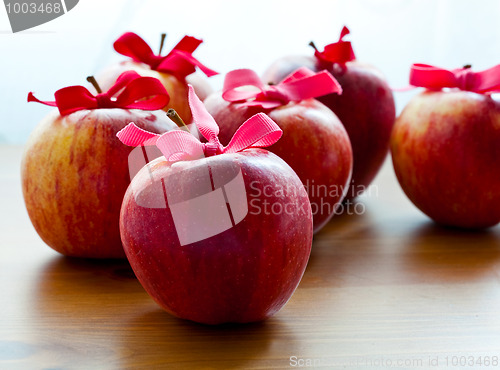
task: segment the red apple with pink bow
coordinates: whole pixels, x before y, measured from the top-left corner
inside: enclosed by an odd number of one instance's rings
[[[270,146],[280,138],[282,130],[265,114],[258,114],[248,119],[236,132],[226,147],[218,141],[219,128],[190,86],[189,99],[195,123],[207,142],[203,143],[186,131],[175,130],[159,136],[130,124],[117,135],[127,145],[156,146],[164,155],[145,166],[133,179],[125,195],[121,211],[120,228],[125,252],[138,279],[150,296],[169,313],[181,318],[207,324],[219,324],[229,322],[243,323],[263,320],[276,313],[290,298],[303,275],[310,253],[312,241],[312,216],[307,194],[300,180],[291,168],[277,156],[259,147]],[[281,212],[265,212],[266,203],[269,208]]]
[[[126,72],[119,77],[116,83],[106,92],[93,96],[84,86],[74,86],[63,88],[55,93],[56,102],[43,102],[37,99],[30,92],[28,100],[59,107],[41,121],[26,143],[21,168],[23,194],[29,216],[37,232],[47,245],[64,255],[91,258],[125,258],[120,238],[119,227],[119,214],[123,196],[130,182],[127,158],[132,150],[116,139],[116,133],[133,120],[140,127],[159,134],[175,127],[161,109],[168,103],[169,95],[159,81],[149,77],[140,77],[136,72]]]
[[[304,184],[308,193],[312,208],[315,232],[319,231],[335,213],[347,190],[352,170],[352,152],[348,136],[345,129],[335,114],[321,103],[312,98],[332,93],[340,93],[342,90],[333,76],[326,71],[315,73],[304,67],[293,73],[280,83],[273,86],[265,85],[253,71],[244,69],[230,72],[225,77],[223,92],[210,95],[205,101],[206,106],[221,128],[220,139],[223,144],[227,144],[240,125],[251,116],[259,112],[263,112],[269,115],[283,131],[283,138],[268,149],[283,159],[292,167]]]
[[[481,72],[475,72],[468,68],[449,70],[422,64],[416,64],[411,67],[410,85],[428,88],[413,98],[404,109],[396,122],[391,140],[391,150],[394,167],[398,180],[409,199],[423,212],[439,224],[465,228],[486,228],[500,223],[500,99],[490,94],[500,92],[500,65]]]
[[[172,108],[187,122],[191,123],[191,113],[188,103],[188,91],[187,84],[191,83],[202,100],[213,91],[207,81],[195,73],[197,67],[208,77],[218,74],[201,63],[192,54],[203,41],[191,36],[184,36],[167,55],[161,56],[165,35],[163,33],[159,53],[155,54],[147,43],[137,34],[130,32],[126,32],[115,41],[113,45],[116,51],[130,59],[111,66],[99,73],[97,79],[102,88],[106,89],[113,84],[118,76],[125,71],[133,70],[143,76],[153,77],[161,81],[171,98],[165,110]]]
[[[360,62],[356,59],[350,42],[342,40],[350,32],[345,26],[337,42],[327,45],[321,53],[311,42],[315,50],[314,55],[308,56],[290,56],[279,59],[272,64],[263,75],[263,81],[276,84],[296,69],[304,66],[314,71],[327,70],[336,78],[342,87],[342,94],[331,93],[317,98],[336,114],[346,129],[351,142],[354,160],[351,185],[347,193],[346,199],[352,199],[361,194],[370,184],[378,172],[387,155],[391,131],[395,120],[395,106],[392,92],[382,74],[374,67]]]

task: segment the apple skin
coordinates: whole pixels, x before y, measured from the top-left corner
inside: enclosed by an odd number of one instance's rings
[[[171,108],[176,110],[180,117],[187,123],[192,122],[192,117],[188,102],[188,88],[187,83],[192,84],[198,97],[203,101],[213,90],[207,81],[196,73],[189,75],[183,80],[171,74],[166,73],[153,70],[146,64],[133,61],[125,61],[112,65],[101,72],[96,78],[102,90],[107,91],[115,82],[118,77],[124,72],[130,70],[136,71],[140,76],[151,77],[158,79],[163,85],[169,94],[170,100],[164,110],[166,111]]]
[[[223,145],[227,145],[237,128],[246,120],[258,112],[265,112],[283,131],[283,136],[278,142],[267,148],[287,162],[295,171],[307,189],[312,206],[314,225],[314,232],[318,232],[334,215],[336,207],[343,199],[348,188],[352,172],[353,160],[351,146],[345,129],[337,117],[326,106],[314,99],[307,99],[298,103],[292,102],[286,105],[270,110],[229,103],[222,98],[221,93],[213,93],[204,102],[208,111],[214,118],[220,127],[219,139]],[[328,188],[328,194],[323,190]]]
[[[115,134],[132,120],[141,128],[161,134],[175,126],[165,115],[163,110],[152,112],[137,110],[111,109],[80,110],[62,118],[56,109],[46,116],[32,133],[25,147],[21,166],[22,186],[24,199],[29,216],[37,232],[46,244],[58,252],[68,256],[91,258],[125,258],[119,234],[119,215],[122,199],[130,181],[128,157],[132,149],[119,141]]]
[[[440,224],[464,228],[484,228],[500,223],[500,102],[489,96],[469,92],[453,90],[454,91],[424,91],[413,98],[404,109],[396,122],[391,140],[391,151],[395,171],[401,186],[408,197],[421,211]]]
[[[350,139],[354,158],[352,179],[350,188],[345,200],[351,200],[358,196],[368,187],[375,177],[388,154],[390,136],[395,120],[395,105],[393,95],[391,90],[382,74],[375,67],[355,61],[346,62],[344,66],[337,63],[325,64],[313,56],[290,56],[279,59],[271,65],[263,75],[263,81],[267,83],[278,83],[299,67],[305,66],[312,70],[317,72],[325,69],[333,75],[341,85],[343,91],[341,95],[335,94],[330,94],[317,98],[336,114],[346,129]]]
[[[294,171],[282,160],[275,155],[263,149],[248,149],[234,154],[223,154],[192,161],[183,161],[172,164],[160,157],[149,164],[150,170],[144,167],[133,180],[125,195],[121,211],[120,228],[125,252],[138,279],[152,298],[168,312],[177,317],[211,325],[231,322],[244,323],[264,320],[279,311],[289,299],[299,283],[307,264],[312,244],[312,214],[306,191]],[[247,214],[242,221],[223,232],[200,241],[181,246],[173,221],[172,212],[168,205],[162,208],[148,208],[137,204],[134,194],[140,194],[142,205],[157,203],[159,194],[164,199],[162,191],[150,185],[150,171],[157,185],[161,181],[174,181],[176,190],[186,199],[192,198],[201,166],[208,166],[212,173],[225,174],[235,164],[241,169],[249,202],[262,201],[290,206],[287,213],[267,212],[262,207],[249,205]],[[287,189],[281,194],[267,191],[278,187]]]

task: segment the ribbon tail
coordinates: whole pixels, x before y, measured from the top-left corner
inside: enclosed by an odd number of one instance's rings
[[[212,116],[208,112],[206,108],[196,94],[193,87],[189,84],[188,86],[189,90],[188,95],[189,105],[192,113],[193,119],[197,127],[202,134],[208,141],[212,141],[216,138],[219,133],[219,127]]]
[[[281,129],[273,120],[263,113],[258,113],[250,118],[241,125],[235,133],[230,142],[223,150],[223,153],[234,153],[252,147],[266,147],[272,145],[280,139],[283,133]]]
[[[190,74],[194,73],[196,71],[195,67],[197,67],[205,74],[210,77],[219,73],[205,66],[190,54],[190,53],[178,50],[173,50],[158,66],[156,69],[163,72],[170,72],[177,75],[182,78],[184,78]]]
[[[203,41],[194,37],[190,36],[185,36],[174,46],[173,50],[183,51],[189,53],[193,53]]]
[[[135,147],[143,145],[155,145],[160,135],[152,133],[142,129],[137,126],[131,121],[129,124],[119,131],[116,135],[121,142],[126,145]]]
[[[29,92],[27,99],[27,102],[35,102],[43,104],[48,106],[57,107],[57,103],[54,101],[42,101],[38,99],[34,96],[32,92]]]
[[[346,35],[350,34],[350,31],[347,26],[344,25],[342,29],[340,34],[339,41],[343,41],[343,39]]]

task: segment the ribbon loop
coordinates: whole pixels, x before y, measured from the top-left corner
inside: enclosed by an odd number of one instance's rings
[[[303,66],[288,76],[279,84],[270,86],[266,86],[260,79],[254,71],[247,69],[234,70],[228,73],[225,78],[222,96],[224,100],[242,104],[249,106],[259,106],[265,109],[270,109],[287,104],[291,101],[301,101],[305,99],[317,97],[333,93],[342,93],[341,87],[335,78],[328,71],[323,71],[316,73]],[[253,87],[253,90],[249,90],[248,87]]]
[[[175,130],[159,135],[142,130],[132,122],[117,133],[117,137],[125,144],[130,146],[149,145],[156,145],[168,161],[192,160],[227,153],[235,153],[252,147],[266,147],[275,143],[282,136],[282,131],[276,123],[263,113],[256,114],[246,121],[242,125],[236,132],[227,147],[222,146],[218,138],[219,127],[196,95],[192,86],[189,84],[189,101],[193,114],[194,121],[200,131],[209,142],[202,143],[192,135],[182,130]]]
[[[54,106],[58,108],[62,116],[67,115],[79,110],[89,109],[108,108],[138,109],[145,110],[155,110],[164,108],[168,103],[170,99],[169,95],[160,81],[151,77],[142,77],[134,71],[127,71],[120,75],[114,85],[106,92],[98,94],[94,96],[84,86],[70,86],[59,90],[55,92],[55,102],[37,100],[32,93],[28,93],[28,102],[36,102],[51,106]]]
[[[123,55],[131,58],[137,62],[147,64],[152,69],[161,72],[167,72],[173,74],[179,78],[183,79],[190,74],[194,73],[197,67],[209,77],[219,74],[204,65],[191,55],[203,41],[191,36],[184,36],[170,52],[166,56],[156,55],[151,48],[141,37],[136,34],[128,31],[118,38],[113,44],[115,51]]]
[[[410,85],[413,87],[424,87],[430,89],[457,88],[466,91],[487,94],[500,92],[500,64],[486,70],[475,72],[470,68],[461,68],[452,70],[448,70],[430,65],[416,63],[411,66],[410,73]]]

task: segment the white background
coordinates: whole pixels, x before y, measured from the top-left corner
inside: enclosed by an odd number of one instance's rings
[[[51,108],[35,103],[26,103],[27,92],[34,91],[41,100],[52,100],[54,91],[65,86],[86,83],[85,77],[124,58],[113,51],[112,42],[125,31],[134,31],[140,35],[157,51],[160,32],[168,33],[165,52],[187,33],[205,41],[194,54],[199,60],[222,74],[236,68],[251,68],[260,73],[276,58],[290,54],[312,54],[312,49],[306,45],[313,39],[320,49],[326,44],[336,41],[344,23],[351,29],[350,39],[359,60],[375,65],[386,75],[391,86],[398,87],[407,85],[409,65],[414,62],[427,63],[449,68],[472,64],[474,69],[484,69],[500,63],[500,1],[492,0],[396,0],[292,1],[255,0],[250,2],[213,0],[196,1],[114,0],[80,0],[79,4],[67,14],[49,23],[12,35],[4,6],[0,6],[0,142],[22,143],[39,121]],[[395,94],[398,112],[416,91]],[[222,87],[223,75],[210,79],[215,90]]]

